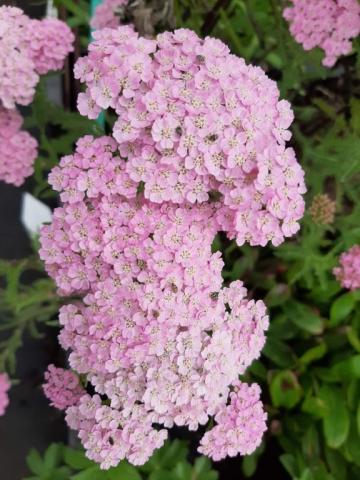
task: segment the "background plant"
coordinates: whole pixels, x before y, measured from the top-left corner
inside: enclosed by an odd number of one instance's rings
[[[141,467],[137,469],[125,461],[121,462],[118,466],[107,471],[101,470],[98,465],[86,458],[83,451],[60,444],[51,444],[42,457],[36,450],[32,450],[27,457],[27,463],[32,474],[35,474],[23,480],[118,480],[122,479],[131,480],[182,480],[217,480],[218,476],[217,472],[212,469],[210,460],[205,457],[197,457],[192,465],[187,459],[188,450],[186,444],[178,440],[167,443],[152,456],[151,460]]]

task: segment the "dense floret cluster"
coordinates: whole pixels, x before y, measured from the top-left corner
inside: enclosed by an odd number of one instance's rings
[[[134,463],[143,464],[152,452],[167,437],[164,430],[157,431],[152,425],[160,424],[167,428],[176,425],[196,429],[225,406],[233,382],[259,354],[264,344],[268,320],[263,302],[246,300],[246,291],[241,282],[233,282],[229,288],[222,288],[221,272],[223,264],[220,253],[211,253],[212,240],[219,228],[216,219],[216,204],[190,205],[152,204],[137,193],[136,185],[124,170],[124,161],[116,153],[116,143],[111,137],[85,137],[78,142],[76,154],[63,158],[59,167],[55,167],[49,181],[60,192],[64,206],[55,210],[52,224],[42,228],[40,256],[44,259],[48,273],[54,278],[62,294],[83,294],[83,301],[62,307],[60,314],[61,331],[60,342],[65,349],[72,349],[69,358],[71,368],[88,377],[97,393],[109,399],[109,405],[103,405],[98,396],[82,401],[68,413],[69,424],[77,428],[90,457],[101,463],[104,468],[115,465],[125,456]],[[266,424],[260,421],[252,442],[253,448],[260,442]],[[85,402],[97,411],[89,418],[83,411]],[[137,439],[135,452],[132,436]]]
[[[118,116],[113,132],[121,154],[126,160],[124,170],[135,183],[144,185],[144,197],[154,203],[200,204],[216,196],[223,207],[218,210],[218,220],[222,229],[240,245],[247,241],[252,245],[279,244],[298,230],[298,221],[303,215],[304,174],[296,160],[294,151],[284,145],[291,135],[288,128],[294,118],[288,101],[280,100],[277,87],[260,68],[246,65],[242,59],[230,54],[227,46],[220,41],[212,38],[201,39],[192,31],[183,29],[158,35],[156,40],[141,38],[128,25],[117,29],[106,29],[96,32],[87,57],[78,60],[74,75],[87,85],[86,92],[80,94],[78,104],[81,113],[95,119],[102,109],[112,107]]]
[[[95,119],[103,109],[112,108],[118,116],[111,137],[83,137],[78,141],[74,154],[66,156],[50,173],[49,182],[60,195],[62,206],[55,210],[52,224],[42,228],[40,254],[61,295],[77,295],[80,299],[61,308],[60,321],[62,328],[59,339],[64,349],[70,350],[69,361],[72,369],[86,378],[92,388],[66,410],[67,423],[77,431],[89,457],[108,469],[124,458],[135,464],[143,464],[167,437],[167,429],[175,425],[195,430],[213,418],[217,424],[202,437],[199,450],[217,460],[229,455],[251,453],[259,444],[267,424],[258,386],[241,383],[239,377],[259,354],[264,344],[268,321],[264,302],[249,299],[241,280],[223,286],[222,273],[223,263],[220,252],[212,252],[212,242],[218,231],[224,231],[239,244],[266,245],[269,241],[276,245],[297,231],[303,211],[304,176],[292,149],[286,147],[293,115],[288,102],[280,101],[277,87],[260,68],[253,67],[231,54],[223,42],[210,38],[202,40],[189,30],[167,32],[152,40],[139,37],[130,26],[96,31],[88,55],[77,62],[74,73],[87,87],[79,97],[79,111]]]
[[[103,0],[103,2],[96,7],[94,14],[91,20],[91,27],[95,30],[106,28],[115,28],[119,26],[120,22],[120,16],[123,11],[124,6],[126,6],[129,0]]]
[[[360,245],[355,245],[347,251],[343,253],[340,257],[340,265],[333,270],[334,275],[344,288],[351,290],[360,289]]]
[[[259,431],[265,431],[267,418],[260,400],[260,389],[258,385],[254,384],[250,386],[244,383],[236,382],[233,385],[234,390],[230,393],[230,401],[229,405],[224,405],[215,416],[216,426],[207,431],[201,441],[199,452],[211,457],[216,461],[221,460],[228,456],[233,457],[239,454],[244,455],[252,453],[259,444]]]
[[[10,388],[10,383],[8,377],[6,373],[0,373],[0,416],[4,415],[6,409],[9,403],[8,392]]]
[[[33,173],[33,164],[37,156],[37,141],[27,132],[21,130],[23,120],[20,114],[15,110],[8,110],[0,106],[0,179],[7,183],[19,186],[23,183],[25,179]]]
[[[49,365],[47,370],[45,373],[45,378],[46,382],[43,386],[44,393],[49,400],[51,405],[60,410],[64,410],[69,407],[77,404],[85,392],[79,383],[79,377],[72,372],[61,368],[57,368],[53,365]]]
[[[291,0],[292,6],[284,9],[284,16],[290,24],[290,32],[297,42],[301,44],[305,50],[310,50],[316,47],[320,47],[326,53],[322,64],[327,67],[332,67],[341,55],[345,55],[350,53],[352,49],[352,39],[357,37],[360,32],[360,6],[357,0]]]
[[[41,20],[31,20],[27,38],[30,48],[29,53],[35,65],[36,72],[42,75],[52,71],[59,70],[63,68],[65,60],[69,53],[73,51],[73,43],[75,38],[69,27],[62,21],[55,18],[46,18]]]
[[[20,115],[15,109],[16,104],[27,105],[32,102],[35,92],[35,88],[39,80],[39,74],[44,74],[52,70],[62,69],[66,57],[73,47],[74,36],[69,27],[62,21],[52,18],[37,20],[30,19],[18,8],[3,5],[0,9],[0,138],[1,142],[0,159],[0,180],[19,186],[24,182],[25,178],[31,175],[33,171],[33,163],[37,155],[37,142],[30,134],[20,131],[22,120]]]
[[[39,80],[33,61],[30,56],[28,47],[25,42],[28,30],[28,24],[30,20],[20,9],[3,5],[0,9],[0,101],[5,108],[14,108],[16,103],[23,105],[28,105],[32,101],[35,91],[35,87]]]
[[[39,74],[44,74],[50,70],[62,68],[66,56],[73,49],[72,44],[74,40],[73,34],[66,24],[56,19],[33,20],[28,17],[19,9],[15,7],[1,6],[0,12],[0,103],[6,108],[14,108],[15,104],[26,105],[30,104],[33,99],[35,88],[39,80]]]

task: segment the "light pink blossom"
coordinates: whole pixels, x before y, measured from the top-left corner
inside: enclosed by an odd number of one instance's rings
[[[349,54],[352,49],[352,39],[357,37],[360,32],[360,6],[357,0],[291,0],[292,5],[284,10],[283,15],[290,25],[290,31],[295,40],[302,45],[305,50],[310,50],[316,47],[320,47],[325,52],[325,56],[322,63],[327,67],[332,67],[340,56]]]
[[[74,40],[74,36],[69,27],[62,21],[55,19],[34,20],[26,16],[18,7],[0,6],[0,103],[6,108],[15,108],[15,104],[24,105],[30,104],[35,94],[35,88],[39,80],[39,74],[43,74],[51,70],[57,70],[62,68],[66,57],[73,49],[72,44]]]
[[[61,410],[64,410],[69,407],[77,404],[84,393],[85,393],[84,389],[80,386],[78,377],[72,372],[61,368],[57,368],[53,365],[49,365],[45,375],[46,382],[43,386],[44,393],[51,403],[51,405]]]
[[[26,178],[32,174],[34,169],[33,165],[37,155],[37,141],[27,132],[21,130],[23,120],[20,114],[15,110],[8,110],[0,106],[0,142],[1,146],[0,151],[0,179],[7,183],[19,186],[23,184]]]
[[[92,28],[96,30],[106,28],[117,28],[120,24],[120,14],[123,8],[128,4],[128,0],[103,0],[103,2],[96,7],[95,12],[91,20],[90,24]]]
[[[339,263],[341,264],[333,270],[334,275],[344,288],[351,290],[354,290],[360,288],[360,245],[355,245],[347,251],[341,254]]]
[[[176,205],[172,203],[152,204],[137,192],[136,184],[126,173],[114,139],[107,137],[95,138],[88,136],[79,140],[74,154],[63,158],[48,179],[59,192],[64,205],[55,210],[53,223],[42,228],[40,254],[61,295],[78,295],[82,300],[62,307],[60,314],[62,329],[59,339],[62,346],[70,351],[69,361],[72,369],[85,376],[95,389],[95,395],[67,410],[68,424],[77,429],[89,456],[100,463],[103,468],[115,465],[124,457],[134,463],[144,463],[166,437],[166,428],[176,425],[195,430],[225,405],[233,384],[259,354],[264,344],[268,321],[264,302],[246,299],[247,291],[239,280],[224,288],[221,273],[223,263],[220,252],[212,253],[211,244],[218,229],[216,203]],[[51,401],[61,403],[61,390],[56,389]],[[154,424],[162,424],[165,430],[155,431]],[[106,406],[99,396],[108,401]]]
[[[88,56],[80,59],[75,69],[75,76],[85,83],[86,91],[79,96],[79,110],[83,114],[95,119],[101,109],[112,107],[119,117],[114,125],[113,134],[121,153],[126,148],[124,171],[137,183],[143,182],[144,197],[154,203],[171,202],[175,204],[200,204],[208,201],[211,193],[219,193],[218,221],[222,230],[239,243],[248,242],[252,245],[279,244],[297,231],[304,211],[303,195],[305,191],[303,170],[297,162],[294,151],[285,145],[292,135],[288,129],[294,117],[288,101],[279,100],[279,92],[275,83],[266,76],[262,69],[245,64],[244,60],[230,54],[228,48],[219,40],[208,38],[201,40],[195,33],[185,29],[161,34],[154,40],[140,38],[129,25],[113,29],[104,29],[94,33],[94,41],[90,44]],[[243,215],[251,217],[252,221],[244,221]],[[260,221],[253,221],[256,215]]]
[[[6,373],[1,373],[0,376],[0,416],[4,415],[6,409],[9,403],[8,392],[10,388],[10,382],[8,377]]]

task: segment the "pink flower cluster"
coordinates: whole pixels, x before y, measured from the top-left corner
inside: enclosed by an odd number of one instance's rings
[[[241,382],[234,383],[234,390],[230,394],[230,404],[222,407],[216,415],[215,418],[217,425],[206,433],[201,442],[199,452],[211,457],[217,462],[228,456],[233,457],[238,454],[245,455],[252,453],[259,444],[258,432],[266,430],[266,415],[263,411],[262,404],[260,400],[260,389],[258,385],[254,384],[250,386]]]
[[[341,55],[345,55],[350,53],[352,49],[352,39],[357,37],[360,32],[360,6],[357,0],[291,0],[292,6],[285,9],[283,14],[285,18],[290,24],[290,31],[292,35],[298,43],[302,44],[305,50],[310,50],[316,47],[320,47],[326,53],[322,64],[327,67],[332,67]]]
[[[10,388],[10,384],[9,379],[6,373],[0,373],[0,416],[4,415],[4,414],[9,402],[8,393],[7,393]]]
[[[73,50],[72,44],[74,40],[73,34],[66,24],[56,19],[33,20],[28,17],[19,9],[15,7],[4,6],[0,8],[0,101],[5,108],[14,108],[16,103],[22,105],[27,105],[31,103],[35,92],[35,88],[39,80],[39,74],[46,74],[49,70],[62,68],[66,55]]]
[[[96,7],[95,12],[91,21],[90,26],[95,30],[106,28],[115,28],[119,26],[120,22],[120,18],[119,14],[122,10],[124,6],[128,5],[128,0],[103,0],[103,2]]]
[[[71,427],[77,429],[88,456],[107,469],[126,457],[134,464],[143,464],[156,448],[162,445],[167,435],[166,429],[176,425],[195,430],[215,415],[218,424],[214,429],[226,428],[234,414],[226,409],[228,397],[233,388],[250,401],[241,411],[241,399],[234,403],[233,409],[252,420],[250,426],[245,421],[234,428],[234,436],[224,439],[223,455],[231,451],[250,452],[259,444],[265,428],[265,415],[258,401],[258,391],[239,384],[238,378],[259,354],[264,344],[268,320],[263,301],[248,300],[242,282],[235,282],[223,289],[221,273],[223,263],[220,252],[212,253],[211,245],[218,228],[216,203],[191,204],[151,203],[137,192],[138,183],[131,179],[117,150],[117,143],[110,137],[93,138],[88,136],[79,140],[74,155],[64,157],[51,173],[49,181],[60,193],[63,206],[55,210],[53,223],[42,228],[40,255],[63,295],[82,295],[82,300],[62,307],[60,314],[61,333],[59,338],[63,348],[71,350],[69,360],[71,368],[88,378],[96,392],[94,396],[84,395],[77,404],[67,409],[67,421]],[[249,447],[235,445],[240,436]]]
[[[37,141],[27,132],[21,130],[23,120],[20,114],[15,110],[7,110],[0,105],[0,179],[10,184],[20,186],[24,181],[26,177],[30,176],[33,172],[33,164],[37,156]]]
[[[360,245],[355,245],[347,251],[343,253],[340,257],[340,265],[333,270],[334,275],[344,288],[351,290],[360,289]]]
[[[79,112],[95,119],[102,109],[111,107],[118,115],[113,132],[122,157],[127,159],[122,168],[136,185],[144,185],[144,197],[154,203],[170,202],[180,205],[187,203],[200,204],[218,197],[220,207],[216,213],[220,228],[241,245],[246,241],[253,245],[280,244],[287,237],[297,232],[305,208],[302,195],[305,191],[303,170],[297,162],[293,149],[285,147],[291,135],[288,129],[294,117],[288,101],[279,100],[279,92],[275,83],[267,77],[261,68],[246,65],[244,60],[230,54],[227,46],[220,41],[209,37],[203,40],[190,30],[183,29],[158,35],[156,40],[141,38],[128,25],[115,29],[104,29],[94,33],[95,41],[90,45],[88,56],[78,60],[74,75],[87,85],[86,91],[78,96]]]
[[[14,7],[0,6],[0,13],[0,104],[2,103],[5,108],[14,108],[16,103],[23,105],[28,105],[32,101],[35,91],[35,87],[38,82],[39,77],[29,53],[29,48],[25,40],[27,36],[29,19],[20,9]]]
[[[0,139],[1,143],[0,158],[0,180],[19,186],[24,182],[25,178],[31,175],[33,171],[33,163],[37,155],[37,142],[30,134],[20,131],[22,120],[20,115],[15,109],[15,104],[27,105],[32,102],[35,92],[35,88],[39,80],[39,74],[45,74],[52,70],[62,69],[66,57],[73,47],[74,36],[69,27],[62,21],[52,18],[41,20],[33,20],[28,17],[18,8],[6,6],[0,6]]]
[[[36,71],[40,75],[45,74],[51,71],[61,70],[64,66],[64,62],[69,53],[73,51],[73,43],[75,38],[69,27],[62,21],[55,18],[45,18],[41,20],[30,20],[30,25],[28,29],[27,37],[30,47],[29,53],[34,63]]]
[[[43,386],[44,393],[51,403],[50,404],[60,410],[64,410],[71,406],[76,405],[85,392],[81,386],[80,387],[78,376],[72,372],[61,368],[57,368],[53,365],[49,365],[45,377],[46,382]]]

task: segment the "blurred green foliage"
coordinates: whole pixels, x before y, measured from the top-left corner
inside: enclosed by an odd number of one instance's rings
[[[31,450],[27,457],[27,463],[32,475],[23,480],[218,480],[218,473],[212,469],[210,460],[205,457],[198,457],[192,465],[187,460],[188,451],[185,443],[178,440],[167,443],[153,455],[151,459],[142,467],[136,468],[125,461],[121,462],[118,466],[105,471],[100,469],[98,465],[86,458],[83,451],[71,448],[61,444],[51,444],[42,457],[36,450]]]
[[[57,295],[54,283],[43,273],[43,266],[37,255],[33,255],[24,259],[11,261],[0,260],[0,331],[1,335],[0,348],[0,372],[7,370],[12,376],[15,372],[16,364],[16,351],[22,346],[24,334],[29,333],[36,338],[42,338],[42,324],[55,325],[59,324],[55,320],[61,300]]]

